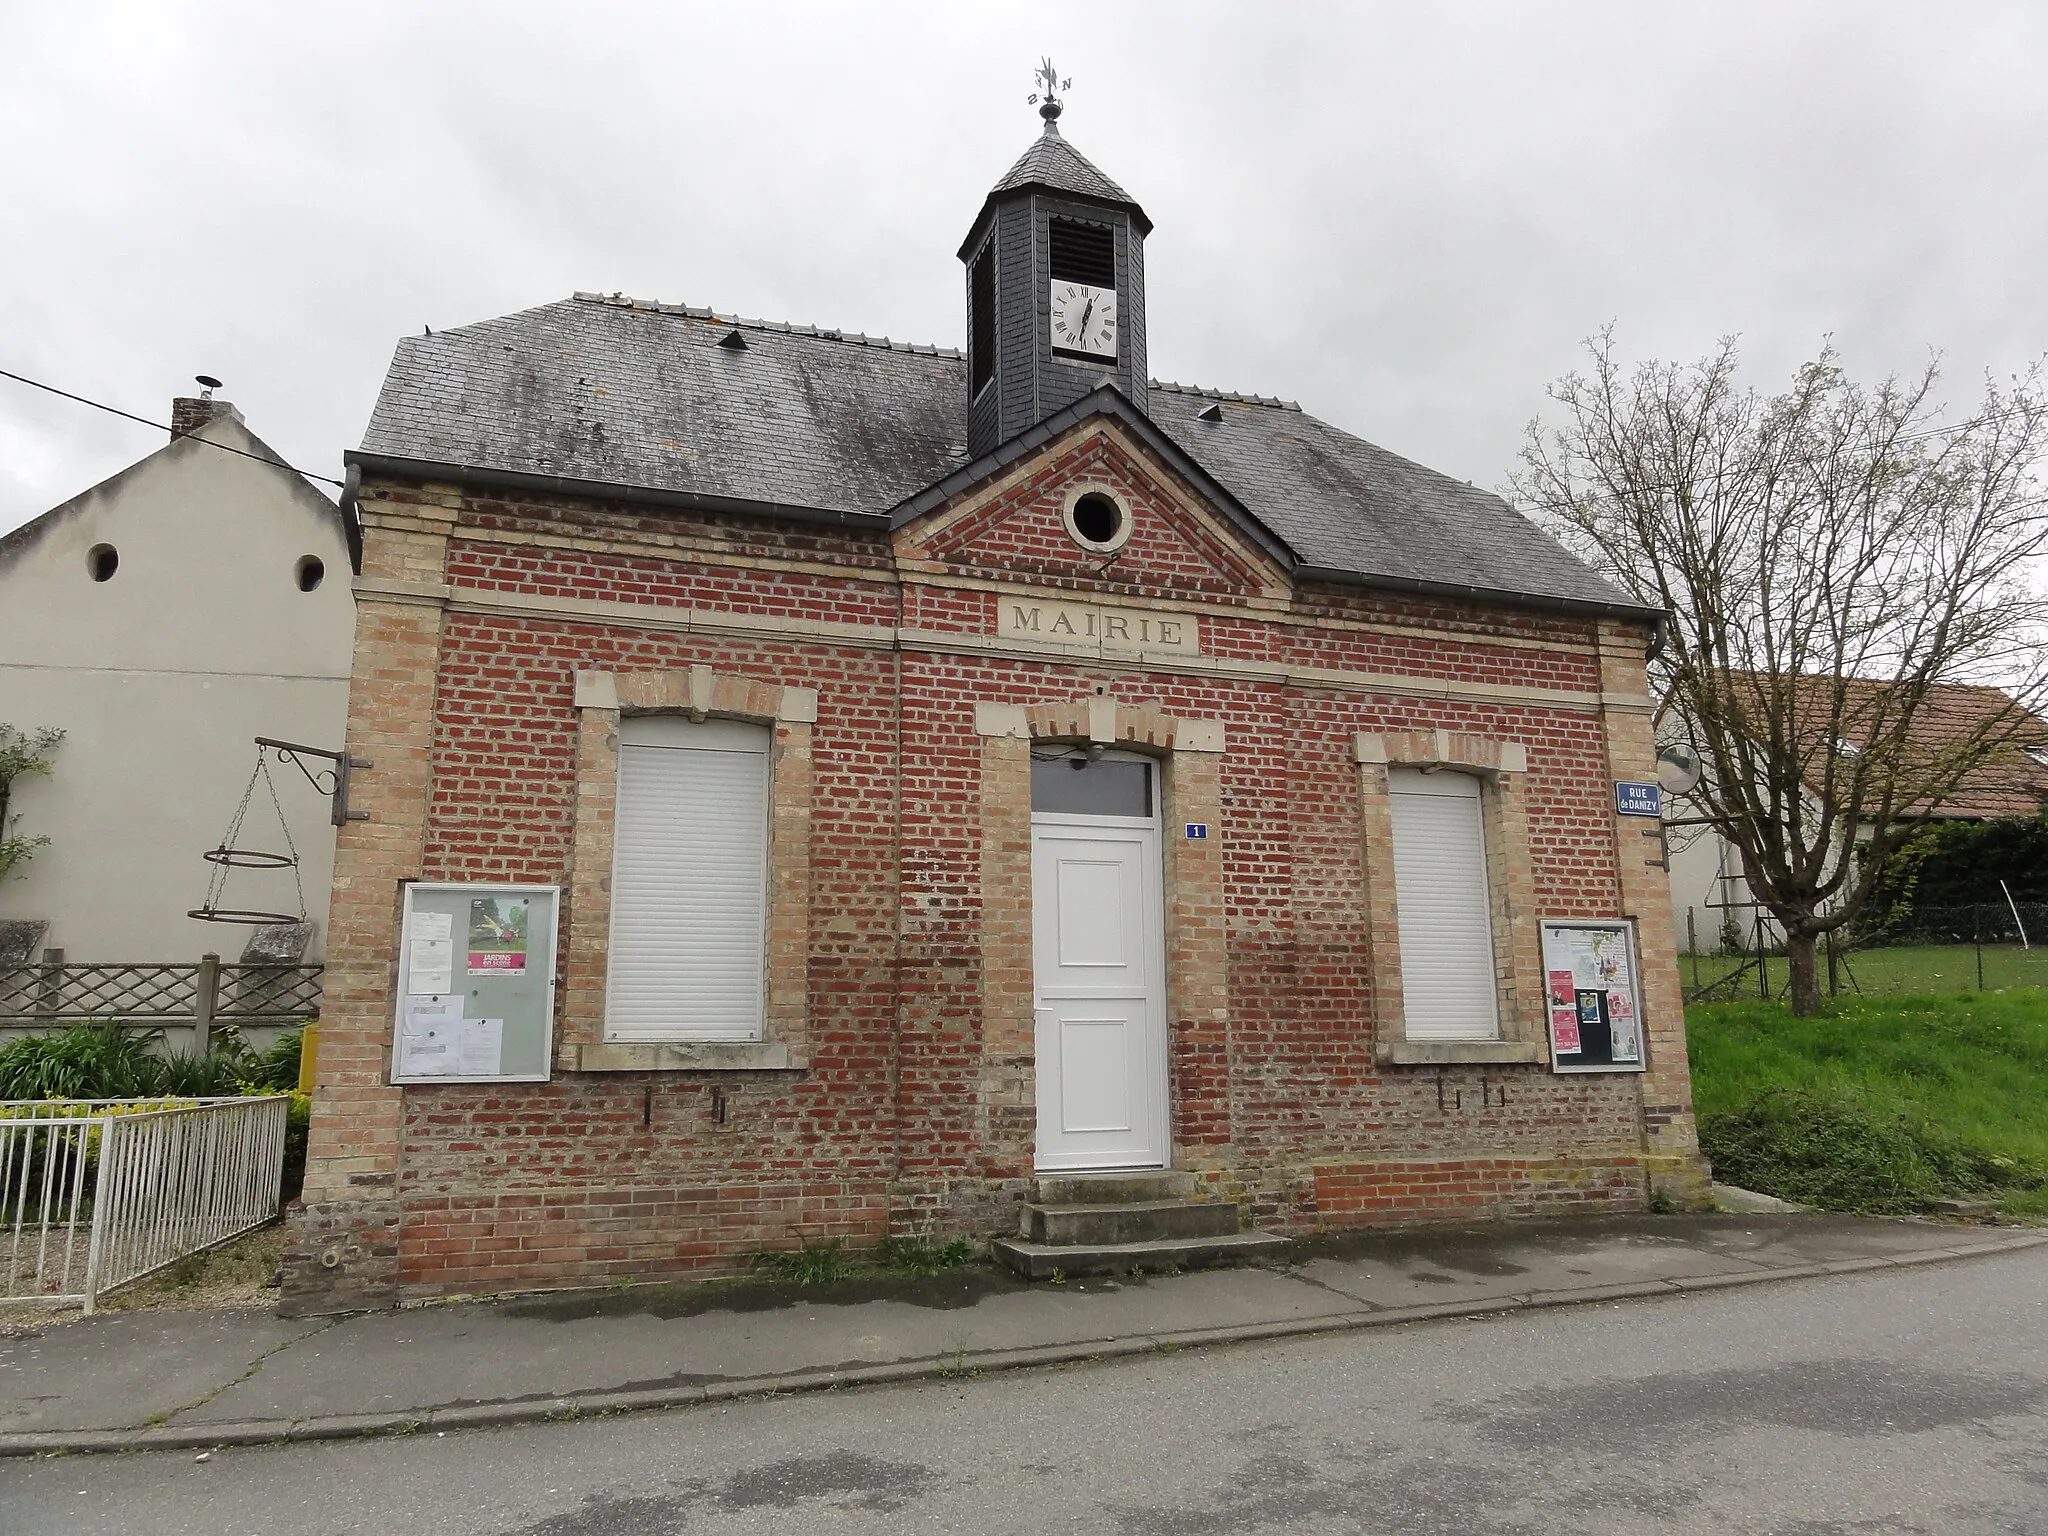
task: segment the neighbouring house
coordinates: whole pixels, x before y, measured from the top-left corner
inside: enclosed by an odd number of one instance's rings
[[[282,1306],[309,1313],[433,1294],[729,1270],[759,1248],[900,1234],[1016,1236],[1002,1251],[1032,1273],[1060,1266],[1072,1202],[1130,1200],[1129,1221],[1237,1237],[1240,1210],[1267,1231],[1543,1211],[1628,1209],[1702,1194],[1666,882],[1616,809],[1615,782],[1655,772],[1645,661],[1658,618],[1592,574],[1505,503],[1271,398],[1156,382],[1147,369],[1146,213],[1061,136],[1051,105],[1042,136],[984,198],[963,243],[966,352],[594,293],[401,342],[358,451],[364,550],[348,732],[365,820],[340,834],[305,1205],[296,1210]]]
[[[0,914],[24,960],[60,948],[69,962],[101,966],[192,964],[208,951],[236,960],[253,929],[192,920],[219,868],[201,857],[220,843],[255,774],[258,736],[335,748],[345,728],[353,626],[350,539],[341,511],[277,459],[232,405],[209,396],[174,400],[171,441],[117,474],[0,538],[0,719],[20,730],[61,729],[49,775],[17,778],[7,812],[20,834],[50,840],[0,888]],[[334,850],[328,800],[294,770],[273,764],[272,774],[299,868],[229,871],[228,902],[294,917],[301,887],[313,930],[306,954],[317,957]],[[245,818],[245,846],[283,853],[285,829],[260,783]]]
[[[1921,799],[1903,809],[1908,819],[1933,821],[2035,816],[2048,809],[2048,722],[2028,716],[2006,691],[1986,685],[1936,684],[1916,716],[1914,743],[1928,763],[2018,714],[2033,721],[2039,730],[1966,772],[1954,790],[1937,800]],[[1767,943],[1779,942],[1778,926],[1755,902],[1736,847],[1711,826],[1681,826],[1670,832],[1670,888],[1681,946],[1710,952],[1720,947],[1724,926],[1732,921],[1746,944],[1754,944],[1760,922]],[[1816,746],[1803,776],[1808,804],[1821,815],[1830,758],[1839,772],[1850,767],[1870,737],[1865,722],[1883,685],[1855,681],[1842,715],[1847,735],[1829,744]],[[1834,681],[1824,677],[1803,680],[1817,694],[1809,718],[1834,718],[1832,706],[1822,695]],[[1682,820],[1705,815],[1705,808],[1687,796],[1673,798],[1673,817]],[[1869,834],[1861,827],[1850,834],[1860,842]]]

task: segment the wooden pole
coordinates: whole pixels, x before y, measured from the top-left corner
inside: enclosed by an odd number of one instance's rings
[[[210,1048],[211,1026],[217,1009],[221,962],[220,956],[216,953],[203,954],[199,965],[195,993],[195,1054],[204,1055]]]

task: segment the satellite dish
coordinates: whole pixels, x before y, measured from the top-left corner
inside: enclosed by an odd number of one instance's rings
[[[1663,747],[1658,754],[1658,782],[1668,794],[1683,795],[1697,787],[1703,776],[1703,765],[1699,754],[1685,744],[1673,743]]]

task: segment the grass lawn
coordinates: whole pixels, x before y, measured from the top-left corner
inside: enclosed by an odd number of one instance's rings
[[[1980,989],[1977,948],[1970,945],[1938,946],[1930,945],[1844,951],[1837,977],[1842,996],[1966,992],[2024,987],[2048,988],[2048,946],[1987,945],[1982,948],[1982,984]],[[1681,978],[1688,991],[1736,971],[1745,961],[1716,955],[1684,956],[1680,959]],[[1783,997],[1789,974],[1784,956],[1775,953],[1768,958],[1769,982],[1773,995]],[[1758,997],[1759,981],[1753,968],[1739,986],[1752,998]],[[1824,951],[1821,960],[1822,986],[1826,988],[1826,962]]]
[[[1814,1204],[1865,1210],[1910,1210],[1941,1194],[1995,1199],[2006,1216],[2048,1217],[2048,989],[2028,988],[1991,993],[1841,997],[1821,1016],[1795,1020],[1785,1005],[1754,1000],[1693,1006],[1686,1018],[1702,1144],[1726,1181]]]

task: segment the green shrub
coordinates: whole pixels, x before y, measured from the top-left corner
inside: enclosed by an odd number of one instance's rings
[[[281,1185],[283,1199],[294,1199],[302,1188],[311,1111],[310,1097],[296,1093],[302,1032],[289,1031],[262,1053],[254,1052],[234,1027],[221,1028],[208,1052],[154,1056],[148,1047],[162,1031],[128,1031],[112,1021],[99,1021],[17,1040],[0,1049],[0,1099],[200,1099],[259,1093],[291,1092]]]
[[[970,1261],[973,1246],[965,1239],[956,1239],[944,1244],[935,1244],[922,1237],[889,1236],[883,1240],[876,1253],[876,1260],[882,1267],[915,1276],[927,1276],[960,1267]]]
[[[165,1092],[163,1062],[148,1053],[148,1045],[160,1032],[129,1032],[109,1020],[16,1039],[0,1050],[0,1099],[97,1098],[148,1097]]]
[[[778,1278],[804,1285],[833,1283],[851,1278],[855,1272],[854,1260],[843,1251],[839,1238],[816,1243],[806,1242],[798,1249],[760,1252],[752,1256],[750,1263],[753,1269],[769,1271]]]
[[[2014,1159],[1986,1155],[1931,1126],[1879,1108],[1849,1089],[1775,1088],[1760,1093],[1739,1108],[1704,1116],[1699,1139],[1720,1181],[1825,1209],[1884,1214],[1911,1213],[1939,1197],[1994,1194],[2048,1183],[2048,1171]]]
[[[254,1057],[254,1075],[250,1080],[258,1086],[277,1092],[296,1091],[300,1078],[303,1031],[297,1029],[283,1032],[269,1048]]]
[[[1723,917],[1718,936],[1716,953],[1727,958],[1743,958],[1750,952],[1750,944],[1742,926],[1732,912]]]
[[[302,1192],[307,1155],[311,1113],[311,1096],[293,1091],[288,1115],[281,1181],[281,1199],[286,1202],[296,1199]]]
[[[194,1098],[233,1096],[252,1089],[278,1093],[296,1088],[302,1032],[289,1031],[263,1053],[255,1052],[232,1025],[218,1030],[208,1052],[152,1055],[149,1048],[162,1031],[129,1031],[110,1019],[21,1038],[0,1049],[0,1099],[99,1099],[170,1096]]]

